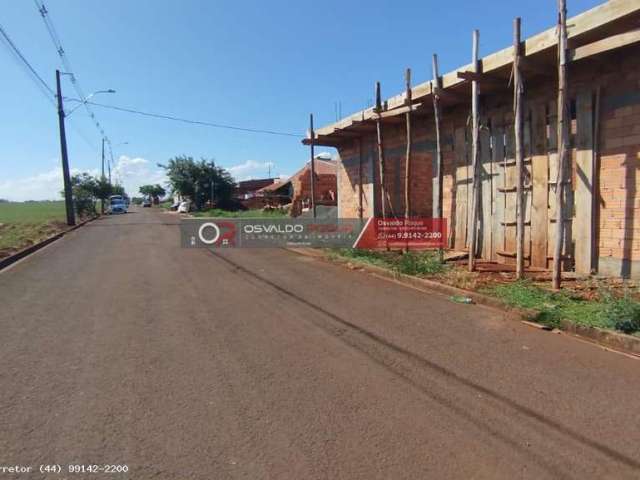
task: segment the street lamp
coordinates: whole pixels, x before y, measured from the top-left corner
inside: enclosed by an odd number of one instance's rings
[[[71,113],[72,113],[80,107],[87,104],[89,100],[90,99],[96,95],[104,93],[111,94],[115,93],[117,92],[113,89],[110,89],[106,90],[99,90],[94,92],[89,95],[83,100],[71,99],[71,100],[79,102],[79,105],[78,105],[71,110],[66,114],[67,117],[71,115]]]

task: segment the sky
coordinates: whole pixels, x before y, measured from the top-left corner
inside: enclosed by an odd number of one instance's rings
[[[441,72],[445,73],[470,62],[472,29],[480,29],[480,54],[484,56],[512,44],[512,18],[521,16],[525,38],[555,25],[557,0],[458,0],[454,3],[431,0],[396,2],[385,0],[233,0],[45,0],[45,5],[85,94],[113,88],[117,93],[95,95],[93,101],[132,109],[212,123],[298,134],[301,138],[238,131],[150,118],[92,106],[96,117],[113,144],[114,175],[133,196],[141,184],[165,182],[165,177],[158,165],[179,154],[209,159],[230,170],[237,180],[266,177],[270,166],[272,176],[289,176],[304,165],[310,153],[299,141],[308,128],[309,112],[314,114],[316,127],[335,122],[337,101],[344,117],[371,105],[375,81],[381,81],[384,98],[402,92],[405,68],[412,68],[414,84],[431,79],[431,55],[438,52]],[[56,109],[1,41],[0,69],[3,73],[0,108],[0,197],[17,201],[61,198],[62,180]],[[20,51],[51,88],[55,88],[55,68],[61,68],[59,58],[34,1],[0,0],[0,23]],[[100,174],[101,134],[81,107],[66,120],[71,171]],[[567,0],[570,17],[603,2],[596,0]],[[76,98],[69,76],[62,78],[63,97]],[[67,112],[78,103],[67,102]]]

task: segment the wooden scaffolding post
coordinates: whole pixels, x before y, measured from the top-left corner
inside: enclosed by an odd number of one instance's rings
[[[362,137],[358,137],[357,141],[358,149],[358,185],[358,216],[361,221],[363,218],[363,195],[364,195],[362,178],[363,174],[363,144]]]
[[[386,219],[386,206],[385,173],[384,149],[383,142],[382,127],[381,116],[382,108],[381,89],[380,82],[376,82],[375,95],[376,101],[375,106],[376,120],[377,140],[378,162],[380,177],[380,187],[381,209],[382,218]]]
[[[525,208],[523,194],[523,179],[524,175],[523,168],[523,93],[523,84],[520,70],[521,50],[521,20],[519,17],[514,20],[513,29],[513,58],[514,110],[515,154],[516,168],[516,278],[521,280],[524,276],[524,234]]]
[[[441,142],[441,112],[440,99],[438,94],[434,92],[433,96],[434,117],[436,136],[435,167],[435,178],[433,184],[433,217],[439,219],[443,219],[443,160]],[[433,79],[432,90],[439,91],[442,86],[439,74],[438,61],[437,54],[433,54],[432,63]],[[439,261],[442,263],[444,259],[444,248],[438,250]]]
[[[567,85],[567,59],[566,0],[558,0],[558,26],[557,30],[558,36],[558,98],[557,107],[558,111],[557,126],[558,170],[556,180],[556,211],[555,216],[556,228],[553,260],[552,285],[554,289],[559,289],[561,285],[561,266],[564,231],[564,203],[565,167],[567,152],[568,132]]]
[[[312,216],[315,220],[316,216],[315,187],[315,161],[314,148],[315,134],[314,129],[313,114],[310,114],[310,157],[311,155],[310,164],[310,177],[311,175],[310,184],[310,190],[311,200]]]
[[[405,73],[406,93],[405,103],[409,109],[405,115],[406,123],[406,145],[405,174],[405,210],[404,214],[405,218],[409,218],[411,215],[411,188],[410,190],[411,174],[412,135],[411,124],[411,107],[412,103],[411,80],[411,69],[407,68]]]
[[[479,152],[479,86],[475,76],[472,85],[472,174],[473,178],[472,185],[472,202],[471,219],[469,223],[469,248],[468,263],[469,271],[473,271],[475,267],[475,262],[477,231],[477,225],[479,197],[479,164],[478,166]],[[473,71],[479,74],[479,30],[474,30],[473,35],[472,58]]]

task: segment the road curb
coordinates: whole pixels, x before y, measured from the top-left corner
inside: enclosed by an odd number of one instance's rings
[[[53,242],[61,238],[67,234],[83,226],[88,223],[101,217],[100,215],[83,221],[68,229],[53,235],[35,244],[29,246],[11,255],[0,260],[0,271],[20,260],[43,248]]]
[[[375,275],[394,280],[402,284],[419,289],[451,296],[462,296],[471,298],[473,303],[494,308],[503,311],[506,317],[543,330],[552,330],[535,321],[538,314],[535,310],[520,309],[507,305],[502,301],[493,297],[447,285],[431,280],[411,276],[395,272],[384,268],[353,260],[331,258],[324,252],[309,248],[285,248],[291,252],[325,261],[330,263],[343,265],[353,264],[362,270]],[[610,349],[624,353],[640,359],[640,338],[595,327],[577,325],[563,319],[560,323],[560,330],[572,336],[580,337],[588,341]]]

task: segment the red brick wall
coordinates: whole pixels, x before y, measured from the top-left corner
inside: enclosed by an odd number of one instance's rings
[[[338,191],[336,175],[330,174],[316,174],[315,185],[314,184],[315,192],[316,205],[337,205],[337,191]],[[293,185],[292,210],[292,215],[295,216],[299,215],[302,209],[302,202],[311,200],[311,171],[307,170],[301,175],[292,181]]]
[[[575,189],[580,180],[576,165],[577,120],[573,117],[570,159],[572,183],[567,192],[567,216],[572,219],[567,225],[566,255],[572,257],[581,238],[576,238],[575,225],[587,215],[596,219],[594,261],[602,273],[640,277],[640,175],[637,170],[640,160],[640,57],[640,48],[632,48],[602,57],[597,63],[586,61],[571,65],[569,80],[571,98],[574,105],[577,93],[592,93],[594,110],[597,90],[600,86],[600,109],[599,138],[595,146],[599,154],[595,160],[594,180],[596,188],[595,207],[575,204]],[[525,154],[528,175],[532,172],[532,159],[542,163],[546,178],[539,185],[548,204],[545,220],[534,228],[545,228],[542,235],[527,226],[526,239],[527,254],[532,251],[533,238],[547,244],[542,247],[542,265],[553,249],[555,222],[555,186],[546,184],[555,178],[555,142],[552,132],[555,127],[557,82],[552,78],[538,77],[530,81],[525,74],[527,110],[525,122]],[[464,180],[471,170],[464,162],[469,162],[469,144],[464,142],[470,106],[463,105],[452,109],[444,108],[442,129],[444,164],[443,210],[449,223],[450,245],[463,249],[468,240],[468,224],[460,217],[471,205],[471,193],[466,193]],[[359,139],[345,141],[339,148],[338,184],[339,212],[341,217],[357,217],[361,203],[365,217],[381,213],[378,164],[375,134],[362,136],[362,167],[360,163]],[[432,113],[413,116],[414,127],[411,188],[412,215],[432,216],[432,168],[435,137]],[[390,198],[386,213],[404,214],[405,125],[400,123],[384,126],[385,162],[385,186]],[[505,128],[506,135],[505,158],[512,159],[512,97],[508,88],[500,94],[485,95],[482,99],[482,124],[491,128]],[[509,224],[511,219],[495,219],[485,227],[493,230],[489,236],[493,244],[491,249],[481,251],[485,258],[503,262],[513,261],[496,254],[500,249],[509,250],[515,243],[515,228],[501,223]],[[534,108],[544,116],[543,152],[535,151],[531,141]],[[492,198],[491,212],[479,211],[486,219],[502,213],[495,210],[496,198]],[[526,219],[531,220],[532,193],[527,193]],[[454,131],[463,137],[462,151],[454,140]],[[569,259],[564,266],[571,269],[573,263]],[[498,196],[495,185],[490,195]],[[365,193],[361,201],[360,182]],[[500,171],[490,173],[497,179]],[[461,211],[460,202],[468,202]],[[501,236],[495,231],[502,228]]]
[[[640,165],[640,64],[636,50],[634,55],[625,56],[618,64],[619,69],[603,77],[603,110],[601,118],[601,141],[599,160],[600,167],[599,176],[600,203],[599,220],[599,259],[600,269],[603,273],[636,277],[640,275],[637,262],[640,262],[640,177],[637,170]]]

